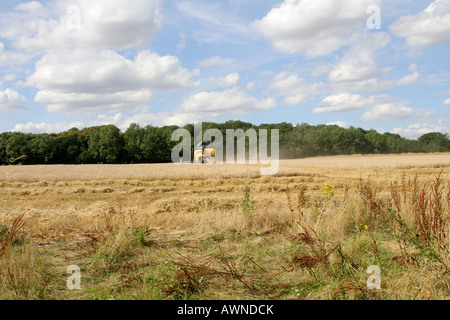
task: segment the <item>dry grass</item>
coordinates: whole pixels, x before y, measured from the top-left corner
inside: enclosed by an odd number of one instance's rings
[[[157,180],[208,179],[212,177],[221,179],[238,178],[254,178],[260,176],[260,167],[256,165],[213,165],[201,166],[189,164],[135,164],[131,165],[64,165],[34,166],[0,166],[0,176],[2,181],[18,181],[37,182],[85,180],[122,179]],[[281,160],[278,176],[293,176],[305,174],[317,175],[317,170],[323,170],[324,168],[362,170],[374,169],[381,170],[391,169],[426,168],[436,168],[449,166],[450,160],[450,154],[409,154],[397,155],[353,156],[320,157],[295,160]]]
[[[0,269],[10,276],[0,278],[7,290],[0,294],[0,298],[37,299],[46,298],[81,299],[107,299],[111,297],[126,299],[179,299],[196,298],[217,299],[292,298],[315,299],[412,299],[431,297],[439,300],[450,293],[447,270],[450,187],[450,154],[437,155],[368,156],[336,157],[282,161],[279,173],[275,176],[260,176],[258,166],[165,165],[0,167],[0,226],[16,225],[24,242],[13,244],[5,238],[4,254],[0,259]],[[82,267],[83,291],[69,291],[65,286],[65,270],[70,264]],[[381,266],[384,286],[381,291],[368,291],[366,268],[373,264]],[[11,261],[20,261],[21,268],[12,268]],[[19,252],[28,253],[19,259]],[[418,241],[410,238],[417,233]],[[19,286],[22,280],[27,286]]]

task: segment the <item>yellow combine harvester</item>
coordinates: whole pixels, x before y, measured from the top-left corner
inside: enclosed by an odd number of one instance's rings
[[[215,159],[216,151],[214,147],[210,147],[211,142],[202,142],[197,145],[194,151],[194,163],[214,163]]]

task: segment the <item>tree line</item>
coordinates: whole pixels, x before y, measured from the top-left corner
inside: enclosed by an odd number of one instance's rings
[[[67,131],[55,134],[36,134],[16,132],[7,132],[0,134],[0,164],[4,165],[21,163],[26,165],[49,164],[93,164],[102,163],[109,164],[142,163],[166,163],[171,162],[171,151],[180,141],[171,141],[172,133],[181,127],[175,126],[169,126],[157,127],[149,125],[144,127],[133,123],[124,133],[114,125],[99,126],[82,129],[73,128]],[[408,139],[392,133],[380,133],[373,129],[367,130],[360,128],[351,127],[347,129],[334,125],[310,125],[305,123],[294,125],[287,123],[254,125],[250,123],[239,121],[228,121],[224,123],[203,122],[203,131],[210,129],[220,129],[225,139],[227,129],[242,130],[255,129],[258,134],[259,129],[278,129],[280,134],[280,157],[286,159],[320,156],[362,154],[388,154],[430,152],[450,152],[450,135],[437,132],[424,134],[417,139]],[[192,149],[194,141],[194,124],[189,124],[182,127],[190,132],[192,137]]]

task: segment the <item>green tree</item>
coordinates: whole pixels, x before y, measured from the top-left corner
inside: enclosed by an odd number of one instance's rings
[[[356,154],[364,154],[373,153],[373,147],[372,145],[366,138],[367,131],[361,128],[356,128],[352,126],[349,130],[350,133],[352,138],[352,148],[351,153]]]
[[[373,129],[369,129],[365,135],[367,140],[371,145],[374,154],[386,153],[387,148],[385,138],[386,137],[382,135],[375,130]]]
[[[110,164],[119,163],[121,159],[121,154],[123,150],[123,138],[121,134],[120,129],[113,125],[106,125],[108,126],[103,126],[92,132],[89,139],[89,145],[88,152],[91,157],[98,163],[106,163]]]
[[[135,123],[134,123],[124,132],[124,149],[127,155],[126,161],[133,162],[142,162],[146,160],[143,152],[144,146],[145,130]]]
[[[46,164],[50,163],[53,157],[54,147],[54,140],[47,134],[43,134],[39,135],[34,135],[30,137],[27,144],[27,148],[28,152],[27,157],[27,164]]]
[[[167,139],[164,134],[164,129],[155,127],[149,125],[145,127],[144,131],[144,135],[142,149],[143,154],[146,162],[152,163],[156,163],[167,162],[167,156],[170,160],[170,154],[169,145]]]
[[[28,140],[34,136],[30,134],[26,134],[19,132],[12,132],[9,136],[6,142],[5,152],[8,162],[15,159],[22,157],[21,162],[27,165],[27,158],[30,154],[29,146],[28,145]]]
[[[393,154],[407,152],[406,143],[405,145],[404,139],[398,134],[388,133],[388,132],[383,134],[386,144],[386,153],[395,153]]]
[[[8,132],[0,134],[0,165],[8,164],[9,163],[9,159],[7,153],[7,146],[9,138],[9,136],[12,134]]]
[[[433,133],[429,133],[425,134],[418,138],[419,143],[423,146],[424,150],[428,152],[439,152],[450,151],[450,142],[448,134],[445,134],[437,132],[431,132]]]
[[[76,128],[57,134],[26,134],[18,132],[8,132],[0,134],[0,164],[9,164],[12,160],[20,158],[20,162],[24,164],[70,164],[93,163],[124,163],[135,162],[162,163],[171,161],[171,152],[177,141],[171,141],[172,132],[179,128],[175,126],[154,127],[150,125],[143,128],[136,124],[132,124],[123,135],[115,125],[87,128],[80,130]],[[361,128],[351,127],[347,129],[334,125],[310,125],[305,123],[294,125],[287,123],[254,125],[241,121],[228,121],[224,123],[203,122],[203,132],[209,129],[219,129],[222,133],[226,142],[226,129],[242,129],[246,131],[252,127],[259,135],[259,130],[264,129],[268,130],[268,146],[270,151],[270,133],[272,129],[278,129],[280,133],[280,154],[282,158],[296,158],[329,155],[352,154],[422,152],[450,152],[450,142],[449,135],[437,132],[428,133],[415,140],[406,139],[397,134],[387,133],[381,134],[373,129],[367,131]],[[189,124],[182,127],[191,133],[191,145],[194,149],[194,124]],[[226,155],[226,143],[223,151]]]

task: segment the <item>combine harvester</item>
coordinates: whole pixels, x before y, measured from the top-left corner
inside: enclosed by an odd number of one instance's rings
[[[208,163],[214,163],[215,161],[216,151],[214,147],[210,147],[211,141],[206,141],[208,142],[202,142],[197,145],[194,150],[194,160],[193,162],[197,164]]]

